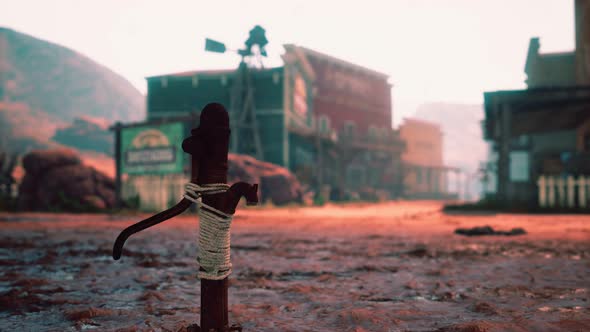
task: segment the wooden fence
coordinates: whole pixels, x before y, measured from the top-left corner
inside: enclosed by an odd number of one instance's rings
[[[590,176],[580,176],[576,177],[572,176],[565,177],[559,176],[540,176],[537,182],[538,186],[538,202],[540,207],[547,208],[580,208],[582,209],[590,207],[589,196]]]

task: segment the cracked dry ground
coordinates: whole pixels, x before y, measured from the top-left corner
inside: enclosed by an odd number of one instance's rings
[[[249,331],[590,331],[590,216],[474,215],[444,215],[438,202],[394,202],[390,203],[306,208],[241,208],[234,219],[232,230],[232,260],[235,272],[230,276],[230,323],[239,323]],[[196,249],[197,217],[186,214],[131,237],[119,262],[110,258],[113,241],[122,229],[146,216],[73,215],[61,214],[0,214],[0,331],[181,331],[199,319],[199,282],[196,278]],[[482,225],[503,229],[523,227],[529,234],[515,237],[464,237],[453,234],[455,228]]]

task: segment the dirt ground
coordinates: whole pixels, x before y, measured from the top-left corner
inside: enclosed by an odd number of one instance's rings
[[[230,323],[240,323],[246,331],[550,331],[590,331],[590,215],[445,215],[439,202],[393,202],[313,208],[241,208],[236,214],[232,228],[232,262],[235,269],[229,280]],[[0,215],[0,331],[181,331],[188,325],[199,320],[199,285],[196,260],[197,217],[187,214],[130,237],[120,261],[111,258],[112,245],[119,231],[148,215],[5,214]],[[506,230],[522,226],[529,234],[510,237],[499,236],[467,237],[453,234],[456,228],[485,225]]]

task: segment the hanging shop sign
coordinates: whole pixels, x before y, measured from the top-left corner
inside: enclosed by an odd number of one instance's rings
[[[149,125],[138,127],[122,128],[121,139],[122,158],[121,167],[121,173],[136,174],[157,173],[161,174],[172,173],[181,173],[183,170],[183,156],[181,148],[178,142],[182,141],[184,134],[184,128],[183,123],[165,123],[167,124]]]

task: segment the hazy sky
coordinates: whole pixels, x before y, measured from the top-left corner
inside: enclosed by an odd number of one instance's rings
[[[30,0],[0,1],[0,26],[4,26],[75,49],[126,77],[144,93],[146,89],[144,77],[156,74],[207,68],[233,68],[239,60],[235,55],[209,54],[203,51],[205,36],[226,42],[228,46],[241,47],[251,27],[260,23],[267,31],[269,56],[268,65],[280,65],[283,44],[292,43],[307,47],[387,73],[393,85],[394,117],[397,126],[401,118],[412,114],[420,103],[435,101],[470,103],[483,103],[482,92],[490,90],[524,88],[524,65],[529,39],[534,36],[540,36],[542,52],[569,51],[574,49],[574,17],[573,0],[375,0],[351,1],[304,0],[180,1],[101,0],[97,1],[69,0],[34,1]]]

